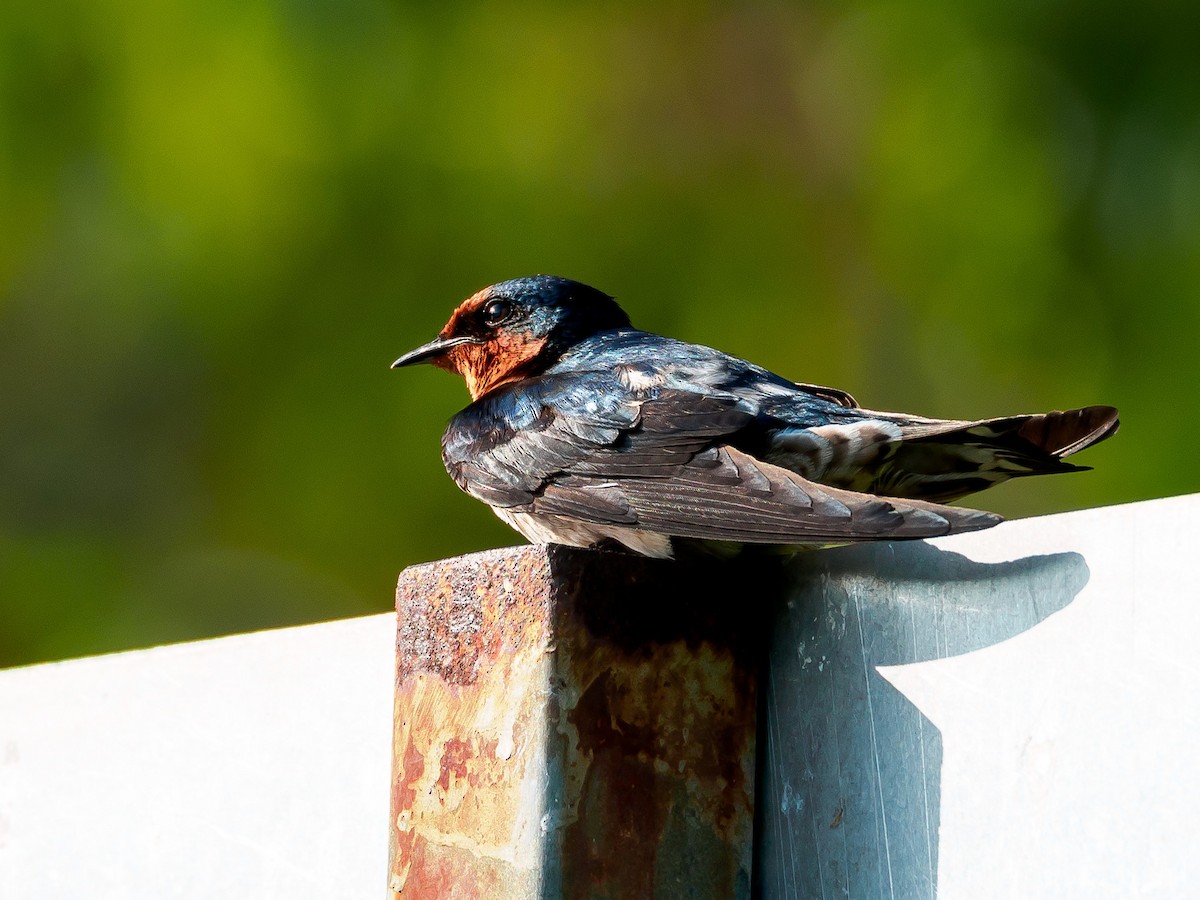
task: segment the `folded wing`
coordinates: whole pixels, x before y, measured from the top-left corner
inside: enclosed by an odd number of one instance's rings
[[[443,450],[447,468],[465,490],[496,507],[542,517],[640,530],[682,538],[773,544],[825,544],[866,540],[920,538],[989,527],[1001,519],[988,513],[866,494],[822,485],[738,449],[739,435],[756,427],[758,410],[734,394],[705,394],[658,388],[642,392],[590,375],[525,385],[516,408],[517,394],[488,397],[464,411],[448,431]]]

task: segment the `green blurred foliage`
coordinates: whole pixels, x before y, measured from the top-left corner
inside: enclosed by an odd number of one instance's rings
[[[375,0],[181,0],[5,0],[0,14],[0,663],[11,664],[388,609],[395,574],[406,565],[518,539],[442,473],[437,446],[443,423],[466,399],[461,383],[435,370],[388,372],[391,359],[434,334],[458,299],[489,282],[540,271],[567,274],[617,294],[640,326],[728,349],[793,377],[850,388],[866,404],[963,418],[1107,402],[1123,408],[1123,434],[1087,455],[1095,473],[1002,486],[981,504],[1017,516],[1195,491],[1200,328],[1200,5],[1174,0],[1145,5],[1083,2],[585,5],[511,2],[385,5]]]

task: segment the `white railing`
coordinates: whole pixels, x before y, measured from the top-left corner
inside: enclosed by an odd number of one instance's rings
[[[791,564],[788,594],[775,613],[760,743],[755,875],[765,897],[1174,897],[1194,895],[1200,876],[1194,822],[1200,803],[1200,661],[1200,590],[1191,559],[1200,535],[1200,495],[1007,523],[994,530],[920,544],[864,546],[812,554]],[[372,617],[0,672],[0,898],[371,898],[385,894],[395,635],[393,616]]]

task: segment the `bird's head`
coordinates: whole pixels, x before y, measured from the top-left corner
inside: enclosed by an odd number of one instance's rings
[[[575,343],[599,332],[630,326],[629,318],[610,296],[582,283],[557,276],[539,275],[502,282],[483,289],[462,301],[436,339],[403,355],[392,364],[393,369],[425,361],[462,375],[473,400],[503,384],[544,371]]]

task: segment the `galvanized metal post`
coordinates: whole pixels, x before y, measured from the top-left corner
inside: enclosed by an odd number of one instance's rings
[[[789,566],[788,585],[771,623],[769,659],[763,685],[765,714],[755,874],[762,898],[875,897],[932,900],[936,897],[1129,896],[1133,894],[980,888],[956,892],[938,884],[946,829],[943,808],[947,787],[978,798],[1001,773],[982,765],[969,783],[955,785],[945,777],[943,733],[885,674],[991,647],[1025,632],[1073,602],[1090,577],[1085,557],[1075,552],[1044,553],[1045,537],[1030,542],[1028,555],[998,562],[981,562],[944,548],[996,543],[995,536],[966,536],[934,543],[880,544],[835,549],[801,556]],[[987,851],[1010,844],[1012,831],[1037,832],[1052,816],[1031,816],[1004,830],[997,826],[1017,803],[1005,801],[976,809],[984,838],[963,861],[963,868],[977,867]],[[969,685],[961,676],[953,681],[982,719],[999,719],[994,706],[1005,689],[1001,684]],[[1056,733],[1072,714],[1063,709],[1051,712]],[[1023,771],[1013,782],[1028,784],[1037,773]],[[1045,697],[1053,687],[1041,683],[1032,692]],[[1026,859],[1014,856],[1008,866],[1019,871]],[[1012,737],[1023,748],[1023,732]],[[1013,680],[1026,678],[1017,667]]]
[[[745,569],[712,564],[678,565],[621,555],[536,546],[494,551],[410,568],[401,575],[397,591],[398,631],[389,896],[405,898],[744,898],[750,895],[758,644],[762,631],[756,604],[734,601],[748,592]]]

